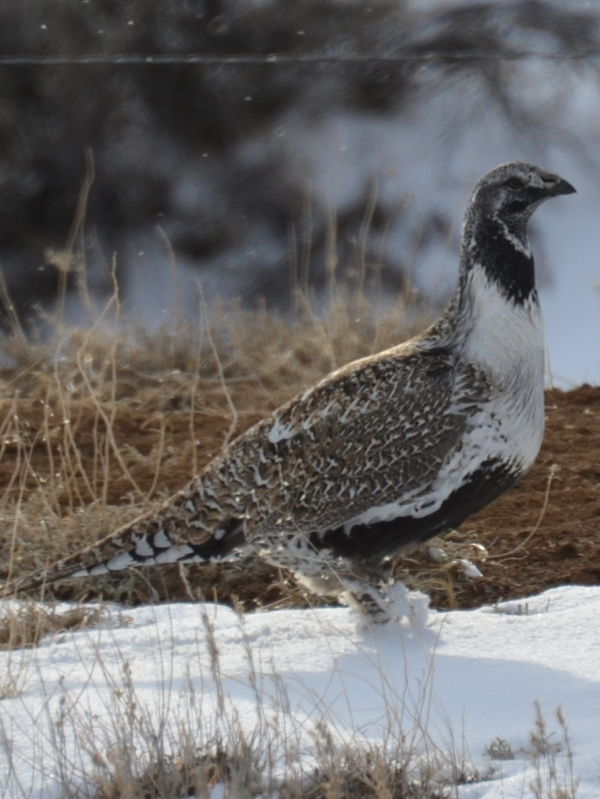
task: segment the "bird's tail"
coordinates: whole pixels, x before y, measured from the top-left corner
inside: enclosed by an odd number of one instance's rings
[[[182,529],[181,519],[174,520],[167,507],[157,513],[145,516],[107,536],[102,540],[4,587],[4,593],[29,591],[65,578],[80,578],[91,577],[138,566],[161,564],[202,562],[240,556],[247,544],[242,520],[233,518],[227,520],[212,534],[194,529]]]

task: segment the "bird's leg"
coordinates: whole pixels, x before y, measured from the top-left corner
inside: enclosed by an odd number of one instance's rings
[[[367,620],[375,624],[384,624],[396,617],[393,606],[383,587],[367,584],[356,580],[344,579],[344,589],[337,597],[342,603],[351,607]]]
[[[322,573],[309,575],[295,570],[294,575],[297,581],[309,589],[312,593],[334,597],[342,604],[350,606],[362,616],[369,619],[375,623],[382,624],[393,618],[393,607],[380,580],[376,582],[367,582],[351,575],[324,569]]]
[[[365,573],[343,576],[344,590],[339,596],[339,600],[358,611],[368,623],[379,625],[392,621],[397,624],[407,623],[415,636],[421,638],[425,629],[428,615],[428,597],[417,592],[410,595],[405,585],[400,581],[394,583],[391,574],[391,562],[373,569],[367,569]]]
[[[291,569],[297,581],[313,593],[334,597],[343,604],[347,605],[358,611],[361,615],[376,623],[385,623],[396,615],[385,587],[391,584],[391,563],[387,562],[376,566],[355,563],[343,558],[338,558],[333,561],[307,543],[304,537],[298,536],[293,539],[295,545],[293,549],[296,558],[293,565],[282,560],[278,563],[277,555],[271,550],[263,556],[272,563]]]

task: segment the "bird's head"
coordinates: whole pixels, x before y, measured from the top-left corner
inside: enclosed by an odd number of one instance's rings
[[[537,207],[546,200],[564,194],[570,194],[576,191],[571,184],[557,175],[523,162],[511,162],[497,167],[485,174],[475,186],[469,205],[478,217],[499,222],[506,232],[516,236],[524,242],[528,220]]]
[[[460,287],[464,286],[466,275],[476,268],[482,269],[487,278],[493,280],[507,297],[517,301],[526,301],[535,289],[534,264],[527,233],[527,227],[530,216],[541,203],[550,198],[575,192],[572,185],[557,175],[523,162],[512,162],[498,166],[484,175],[475,186],[468,205],[464,223],[461,253],[461,276]]]

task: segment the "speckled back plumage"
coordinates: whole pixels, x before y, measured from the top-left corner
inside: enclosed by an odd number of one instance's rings
[[[525,474],[537,456],[543,433],[544,348],[541,320],[526,226],[530,215],[544,199],[575,191],[566,181],[527,164],[513,163],[493,169],[476,185],[465,216],[457,291],[446,313],[425,332],[411,341],[339,369],[235,440],[187,486],[160,509],[23,582],[22,589],[68,576],[88,576],[143,563],[195,562],[235,558],[254,553],[290,570],[312,590],[340,595],[386,618],[386,604],[378,586],[377,565],[387,557],[455,526],[506,490]]]

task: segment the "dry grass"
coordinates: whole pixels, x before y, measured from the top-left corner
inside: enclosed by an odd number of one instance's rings
[[[15,604],[3,609],[3,613],[0,619],[0,651],[7,650],[28,648],[37,645],[42,637],[46,635],[55,635],[62,632],[81,630],[98,625],[105,617],[101,607],[80,606],[61,611],[55,608],[47,608],[33,602]]]
[[[123,781],[123,772],[115,774],[108,781],[101,780],[93,799],[169,799],[176,796],[210,796],[210,792],[218,783],[229,788],[235,786],[239,799],[263,795],[264,785],[259,769],[246,757],[232,756],[218,749],[214,754],[197,754],[191,757],[169,757],[152,764],[137,779]],[[404,768],[388,762],[379,749],[355,751],[348,748],[335,754],[336,759],[323,769],[319,768],[303,779],[284,780],[274,795],[284,799],[447,799],[451,795],[446,788],[422,784],[409,778]]]

